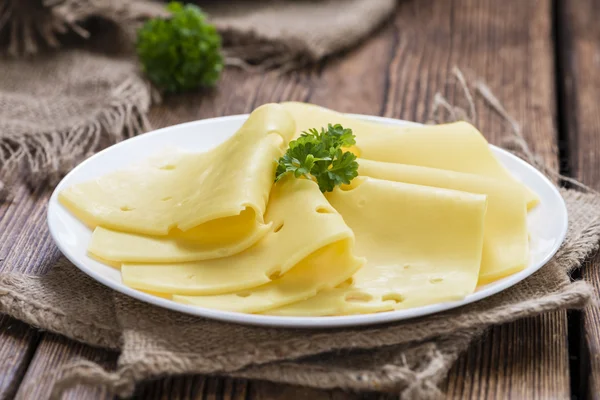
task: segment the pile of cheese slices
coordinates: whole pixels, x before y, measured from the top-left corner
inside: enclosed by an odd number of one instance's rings
[[[172,151],[153,156],[144,162],[71,187],[60,193],[60,202],[93,230],[89,256],[121,270],[122,282],[133,288],[188,304],[231,311],[294,316],[325,316],[388,311],[459,299],[475,291],[477,285],[489,283],[526,268],[529,256],[526,214],[538,201],[536,194],[514,179],[493,155],[484,137],[472,126],[463,122],[432,126],[399,127],[368,122],[310,104],[284,103],[259,106],[232,137],[207,153]],[[306,130],[339,123],[356,135],[356,146],[351,149],[358,156],[359,176],[350,183],[324,195],[313,180],[288,176],[274,184],[276,160],[285,153],[289,142]]]

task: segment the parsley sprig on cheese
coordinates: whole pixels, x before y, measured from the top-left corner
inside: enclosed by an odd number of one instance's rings
[[[349,151],[342,150],[355,144],[355,137],[351,129],[344,128],[339,124],[333,125],[329,124],[326,131],[324,127],[319,131],[313,128],[303,134],[297,139],[290,142],[288,150],[278,161],[275,181],[279,180],[284,176],[291,173],[295,178],[304,177],[315,180],[322,192],[331,192],[336,185],[347,184],[358,175],[358,164],[356,160],[356,155]]]

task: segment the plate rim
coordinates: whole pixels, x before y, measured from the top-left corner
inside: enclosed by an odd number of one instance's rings
[[[277,316],[232,312],[188,305],[142,292],[115,281],[85,266],[84,262],[79,261],[58,238],[57,227],[51,223],[51,216],[56,207],[62,207],[57,199],[58,193],[64,181],[81,169],[89,162],[125,142],[133,141],[160,134],[173,128],[191,125],[203,125],[231,119],[246,119],[250,114],[239,114],[191,121],[154,130],[125,140],[110,146],[91,156],[76,166],[58,183],[48,201],[48,209],[46,215],[47,223],[52,239],[63,255],[83,273],[112,290],[137,300],[175,312],[231,323],[267,327],[311,329],[330,329],[374,325],[404,321],[439,313],[468,305],[499,293],[524,280],[548,263],[564,243],[568,228],[568,212],[565,201],[556,185],[537,169],[519,157],[495,145],[489,144],[493,151],[513,159],[524,168],[530,170],[548,186],[559,201],[562,211],[562,229],[556,246],[537,264],[509,276],[511,278],[500,282],[493,286],[473,293],[460,300],[439,303],[413,308],[377,313],[339,316],[311,317]],[[396,125],[423,125],[415,122],[392,118],[360,114],[346,114],[365,120]]]

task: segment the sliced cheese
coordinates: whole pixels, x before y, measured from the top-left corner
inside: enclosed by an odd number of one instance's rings
[[[172,299],[172,295],[163,293],[160,293],[148,291],[139,290],[142,292],[149,294],[153,296],[159,297],[167,299]]]
[[[381,180],[365,177],[357,177],[349,188],[335,190],[327,196],[332,206],[337,209],[356,235],[356,255],[367,257],[367,264],[356,273],[350,286],[324,291],[310,299],[267,312],[280,315],[315,315],[347,314],[413,307],[450,300],[458,300],[473,292],[477,284],[483,244],[483,229],[486,206],[486,196],[452,190]]]
[[[482,285],[504,277],[524,269],[528,265],[529,255],[529,244],[526,218],[527,214],[525,198],[518,185],[512,182],[499,180],[475,175],[410,165],[388,163],[359,159],[359,174],[375,178],[408,183],[456,190],[487,195],[487,211],[485,216],[483,254],[478,284]]]
[[[341,124],[347,128],[351,128],[356,136],[356,150],[360,158],[379,161],[423,166],[485,176],[509,182],[517,182],[495,157],[485,139],[477,129],[469,123],[463,122],[435,125],[393,126],[362,120],[314,105],[296,102],[281,103],[293,116],[296,121],[296,135],[311,128],[325,127],[329,124]],[[525,192],[528,207],[532,209],[539,201],[538,195],[519,182]]]
[[[313,297],[277,308],[267,310],[262,314],[281,316],[311,317],[320,316],[336,316],[354,314],[367,314],[394,310],[397,302],[391,294],[382,300],[380,290],[361,289],[336,288],[323,291]]]
[[[116,269],[120,269],[121,267],[121,263],[119,262],[114,261],[105,259],[92,253],[88,253],[88,256],[92,259],[99,262],[112,267]]]
[[[173,296],[174,301],[198,306],[238,312],[253,313],[260,312],[310,298],[325,289],[330,289],[341,283],[350,277],[364,264],[364,260],[353,256],[353,237],[333,243],[321,248],[298,263],[291,270],[275,280],[264,285],[235,293],[210,296]]]
[[[315,182],[304,179],[285,179],[273,186],[265,218],[274,227],[261,240],[247,250],[229,257],[186,263],[123,263],[121,267],[122,279],[126,285],[139,289],[163,293],[169,293],[185,295],[203,295],[227,293],[263,285],[286,273],[309,255],[333,243],[353,238],[353,234],[340,215],[332,209]],[[343,268],[354,268],[350,265]]]
[[[166,235],[175,228],[185,231],[216,219],[229,218],[226,229],[235,230],[243,210],[253,211],[257,225],[262,224],[264,213],[273,179],[276,159],[281,155],[295,131],[295,124],[288,112],[278,104],[267,104],[256,109],[236,134],[217,147],[204,153],[175,153],[157,156],[139,164],[68,188],[60,193],[59,198],[62,204],[91,227],[100,226],[110,229],[148,235]]]
[[[238,253],[246,249],[255,243],[271,229],[271,224],[256,224],[256,218],[253,210],[243,210],[239,216],[222,218],[210,221],[184,232],[178,229],[173,230],[166,236],[151,236],[111,230],[99,226],[94,230],[88,250],[89,254],[106,261],[119,262],[182,262],[224,257]]]

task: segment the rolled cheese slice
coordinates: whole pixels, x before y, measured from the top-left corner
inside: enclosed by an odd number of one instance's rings
[[[356,254],[367,259],[367,264],[353,276],[353,282],[350,286],[324,291],[310,299],[266,312],[279,315],[340,315],[414,307],[451,300],[458,300],[473,292],[477,284],[482,253],[486,196],[446,189],[362,177],[358,177],[345,189],[336,189],[326,197],[341,215],[356,235]]]
[[[352,275],[361,261],[350,256],[351,246],[354,235],[343,219],[329,204],[314,181],[290,178],[284,179],[273,186],[265,218],[267,222],[272,224],[272,229],[259,241],[247,250],[229,257],[185,263],[123,263],[121,267],[122,279],[126,285],[139,289],[155,292],[185,295],[209,295],[235,292],[264,285],[286,275],[293,268],[315,252],[320,260],[330,261],[334,254],[339,254],[340,263],[331,272],[323,271],[323,283],[315,282],[315,278],[310,278],[317,288],[324,286],[334,287]],[[280,302],[285,303],[290,290],[280,292]],[[314,265],[324,266],[325,261],[320,261]],[[318,251],[328,247],[324,254]],[[288,277],[284,282],[289,288]]]
[[[237,216],[221,218],[210,221],[184,232],[178,229],[174,229],[166,236],[152,236],[111,230],[99,226],[94,230],[88,250],[89,255],[105,262],[116,263],[120,266],[121,262],[136,262],[161,263],[195,261],[229,256],[241,252],[255,243],[271,229],[271,223],[257,223],[254,211],[246,209]]]
[[[255,222],[257,230],[262,223],[276,165],[275,160],[282,155],[295,130],[295,124],[289,113],[279,104],[267,104],[256,109],[240,129],[229,139],[215,148],[204,153],[184,153],[178,152],[156,156],[137,165],[68,188],[59,194],[60,202],[92,228],[98,226],[109,229],[139,234],[164,236],[176,228],[183,232],[218,219],[228,218],[225,229],[235,230],[239,223],[250,215]],[[224,240],[239,241],[234,232],[233,237]]]
[[[484,236],[482,260],[479,275],[478,284],[482,285],[515,273],[525,268],[529,260],[529,245],[527,225],[527,212],[524,194],[518,185],[513,182],[445,170],[409,165],[381,162],[359,159],[359,174],[375,178],[441,188],[452,189],[472,193],[487,195],[487,210],[484,220]]]
[[[480,175],[498,179],[508,182],[517,182],[507,169],[495,157],[485,139],[475,127],[466,122],[459,122],[436,125],[395,126],[366,121],[314,105],[296,102],[281,103],[293,116],[296,121],[296,136],[310,128],[327,127],[328,124],[341,124],[346,128],[351,128],[356,136],[356,151],[361,159],[422,166]],[[529,209],[535,206],[539,201],[538,195],[518,181],[524,192]]]

